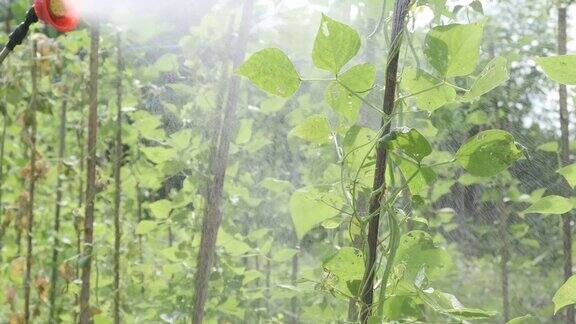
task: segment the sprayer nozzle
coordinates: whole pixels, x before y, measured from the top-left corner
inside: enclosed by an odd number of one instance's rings
[[[72,4],[72,0],[34,0],[34,8],[39,19],[43,22],[51,26],[60,32],[68,32],[74,30],[77,26],[79,22],[79,18],[77,8]]]

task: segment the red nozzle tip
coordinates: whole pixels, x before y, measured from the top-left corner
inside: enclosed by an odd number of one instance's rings
[[[51,26],[59,32],[68,32],[73,30],[78,26],[79,20],[79,16],[74,7],[70,4],[70,0],[34,0],[34,9],[39,20]]]

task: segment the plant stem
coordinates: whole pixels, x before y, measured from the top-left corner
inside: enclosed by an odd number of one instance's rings
[[[453,88],[457,90],[463,91],[468,93],[469,89],[464,88],[448,82],[446,81],[444,81],[444,84]]]
[[[386,71],[386,80],[383,107],[384,113],[389,116],[394,112],[399,56],[399,51],[401,46],[402,32],[406,15],[411,2],[410,0],[397,0],[395,4],[391,36],[392,42],[392,46],[388,56]],[[373,269],[376,264],[378,243],[380,217],[378,215],[369,221],[367,243],[368,243],[366,264],[361,293],[362,306],[360,314],[361,323],[367,323],[371,313],[374,292],[373,287],[375,272]],[[371,198],[369,212],[370,214],[377,213],[381,207],[380,203],[384,194],[386,165],[388,151],[384,143],[378,141],[376,149],[376,159],[375,172],[373,186],[374,192],[382,189],[378,194],[374,194]],[[390,131],[391,126],[384,117],[381,124],[386,124],[382,136],[386,136]]]
[[[56,200],[54,221],[53,234],[54,241],[53,242],[51,280],[49,303],[50,307],[49,316],[49,320],[52,324],[57,322],[57,312],[56,299],[57,291],[59,246],[60,242],[59,238],[62,197],[63,183],[62,175],[63,169],[63,161],[65,152],[66,142],[67,103],[67,100],[63,100],[60,115],[59,142],[57,171],[56,194]]]
[[[240,79],[235,75],[231,80],[221,131],[219,144],[213,160],[213,181],[207,199],[203,220],[201,241],[198,256],[198,266],[196,276],[194,306],[192,320],[193,324],[202,324],[204,316],[204,309],[208,293],[208,283],[214,255],[217,235],[222,219],[222,197],[230,144],[240,89]],[[242,20],[233,59],[234,70],[241,64],[244,59],[247,46],[253,11],[254,0],[244,0]]]
[[[36,59],[37,45],[34,40],[32,43],[32,66],[31,70],[32,80],[32,88],[31,99],[28,111],[30,123],[29,127],[30,129],[30,174],[28,190],[29,202],[28,210],[27,243],[26,268],[24,283],[24,324],[30,323],[30,292],[32,265],[33,243],[33,233],[32,235],[34,220],[34,198],[36,179],[36,159],[37,155],[36,148],[36,135],[37,129],[35,112],[36,108],[36,103],[38,92],[38,68]]]
[[[141,190],[138,182],[135,189],[136,193],[136,211],[137,225],[142,219],[142,205]],[[142,234],[137,234],[138,247],[139,263],[140,265],[144,264],[142,237]],[[139,282],[141,289],[142,294],[145,290],[144,283],[144,273],[141,273],[139,277]]]
[[[3,118],[2,131],[0,141],[0,263],[2,260],[2,256],[3,242],[5,230],[2,220],[2,216],[4,215],[3,204],[3,190],[2,186],[4,178],[4,172],[3,168],[4,164],[5,146],[7,128],[8,124],[8,117],[5,105],[2,112]]]
[[[89,85],[89,105],[88,128],[87,155],[87,175],[85,217],[84,222],[84,241],[83,252],[81,260],[83,262],[81,279],[82,283],[80,295],[80,311],[79,324],[89,324],[91,320],[90,303],[90,288],[91,266],[93,247],[93,234],[94,210],[96,191],[96,150],[98,130],[98,62],[99,40],[100,36],[99,29],[99,23],[95,20],[91,28],[90,76]]]
[[[569,121],[567,95],[567,85],[559,84],[559,106],[560,122],[561,138],[560,145],[562,165],[566,165],[570,164],[569,130]],[[562,215],[563,248],[564,258],[564,279],[567,280],[572,276],[572,254],[571,215],[569,213]],[[558,1],[558,25],[557,46],[559,55],[565,55],[567,51],[567,5],[562,1]],[[566,324],[573,324],[575,319],[574,308],[572,305],[566,307]]]
[[[315,82],[332,81],[337,81],[337,78],[304,78],[300,77],[300,81],[305,82]]]
[[[2,262],[3,239],[5,232],[5,228],[2,222],[2,216],[4,215],[3,208],[3,190],[2,186],[3,182],[3,173],[5,146],[8,116],[7,111],[7,99],[5,95],[2,99],[2,107],[0,107],[0,111],[2,114],[3,119],[2,130],[2,134],[0,140],[0,262]],[[7,0],[6,7],[6,18],[4,22],[5,31],[6,35],[9,35],[11,31],[11,27],[10,23],[12,16],[11,6],[12,4],[12,0]]]
[[[135,187],[136,217],[136,224],[138,224],[143,220],[142,192],[139,181],[137,179]],[[138,260],[140,265],[144,264],[143,247],[141,234],[136,234],[138,245]],[[140,147],[141,139],[139,135],[136,140],[135,148],[136,150],[136,155],[135,162],[140,161],[141,155],[141,151]],[[145,292],[144,281],[145,277],[143,272],[140,272],[139,277],[139,282],[141,294]],[[133,163],[130,169],[132,176],[136,176],[133,165],[136,163]]]
[[[76,238],[76,251],[75,274],[75,278],[78,278],[80,274],[80,264],[79,260],[81,256],[82,239],[81,235],[82,229],[82,220],[79,214],[84,201],[84,182],[83,184],[85,151],[84,134],[85,126],[83,120],[80,127],[77,131],[78,146],[80,147],[79,158],[80,164],[79,162],[80,170],[78,179],[77,204],[77,212],[73,213],[74,217],[74,227]],[[79,294],[76,292],[74,305],[79,305]],[[79,315],[79,311],[74,311],[75,320]],[[80,104],[84,103],[83,97]]]
[[[298,299],[296,296],[295,296],[291,298],[290,305],[291,303],[290,323],[296,324],[299,323]],[[297,252],[292,258],[292,262],[291,281],[292,285],[296,286],[296,282],[298,278],[299,268],[299,256]],[[298,250],[299,240],[294,234],[295,238],[295,245]]]
[[[388,254],[385,268],[381,283],[378,308],[378,317],[382,319],[384,307],[384,302],[386,295],[386,290],[388,281],[393,267],[397,249],[398,249],[400,241],[400,230],[397,218],[392,206],[388,206],[386,213],[387,213],[388,217],[388,222],[390,229],[390,233],[388,249]]]
[[[120,310],[120,255],[121,233],[120,210],[121,212],[121,173],[123,148],[122,135],[122,111],[123,99],[122,95],[123,87],[123,73],[124,67],[122,47],[122,35],[119,31],[117,35],[117,100],[116,104],[117,108],[116,115],[115,154],[114,177],[115,186],[114,207],[114,226],[115,230],[114,251],[114,323],[117,324],[121,323]]]
[[[208,130],[207,137],[210,141],[210,149],[208,157],[209,165],[208,175],[206,178],[206,197],[208,197],[212,179],[210,178],[214,173],[213,167],[215,166],[214,159],[219,143],[222,127],[222,111],[219,109],[214,109],[211,125]],[[222,107],[225,100],[230,78],[229,73],[229,61],[223,61],[221,67],[221,72],[218,97],[217,95],[216,107]],[[232,35],[234,31],[233,29],[234,17],[230,17],[229,25],[227,29],[228,30],[227,34]]]
[[[77,142],[80,149],[79,155],[80,177],[78,177],[77,205],[79,209],[83,205],[84,201],[84,185],[83,178],[84,170],[85,164],[84,166],[85,154],[85,143],[84,139],[85,127],[84,121],[81,121],[80,127],[77,131]],[[83,97],[80,104],[84,104]]]
[[[439,87],[447,83],[443,81],[424,89],[402,96],[398,97],[396,100],[396,102],[424,93],[430,91]]]
[[[265,279],[266,287],[264,296],[265,298],[265,302],[267,315],[270,316],[271,312],[270,301],[272,296],[271,295],[271,287],[272,265],[272,255],[270,250],[267,254],[266,263],[266,272],[265,276],[266,280]]]
[[[502,297],[503,316],[504,322],[508,322],[510,318],[509,285],[509,270],[508,265],[510,258],[509,244],[508,231],[508,217],[509,213],[503,201],[499,201],[500,222],[500,233],[502,240],[501,255]]]

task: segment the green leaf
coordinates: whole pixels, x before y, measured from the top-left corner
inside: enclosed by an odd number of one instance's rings
[[[483,7],[481,1],[477,0],[475,0],[470,3],[470,7],[475,11],[481,14],[485,14],[484,13]]]
[[[554,315],[562,308],[566,306],[571,305],[576,303],[576,274],[567,280],[558,290],[555,294],[553,298],[554,308]]]
[[[260,111],[265,114],[272,114],[277,112],[283,109],[285,106],[288,99],[279,97],[271,97],[264,99],[260,104]]]
[[[244,147],[246,151],[252,155],[267,146],[271,144],[273,144],[273,142],[267,137],[270,135],[264,132],[257,132],[259,133],[252,134],[250,141],[245,144]]]
[[[440,248],[434,243],[432,238],[428,233],[418,230],[414,230],[401,236],[400,242],[395,261],[396,265],[403,265],[405,269],[404,272],[404,278],[410,282],[414,282],[415,278],[422,268],[425,268],[427,276],[431,279],[437,278],[448,270],[452,265],[452,261],[449,255],[444,249]]]
[[[407,93],[407,95],[415,94],[416,102],[417,105],[420,109],[432,112],[448,103],[453,102],[456,97],[456,91],[451,87],[446,85],[431,75],[421,70],[410,68],[405,71],[402,77],[401,86],[402,90]]]
[[[253,250],[247,243],[240,239],[238,239],[234,236],[225,231],[223,228],[220,228],[218,234],[217,241],[217,245],[223,247],[225,251],[229,254],[233,256],[240,256]]]
[[[402,127],[393,131],[382,139],[382,141],[388,143],[388,147],[391,149],[398,149],[419,163],[424,158],[432,153],[431,145],[425,137],[415,129],[406,127]]]
[[[243,319],[245,317],[245,313],[246,311],[236,297],[232,296],[228,297],[225,302],[218,305],[218,311],[228,315],[236,316],[237,320]]]
[[[325,228],[328,229],[335,229],[339,227],[342,223],[342,218],[338,217],[334,217],[336,218],[333,218],[323,221],[321,225]]]
[[[364,271],[364,260],[362,252],[360,250],[350,247],[345,247],[323,261],[323,269],[332,276],[328,277],[327,282],[339,290],[353,296],[358,296],[360,285]]]
[[[432,169],[428,167],[421,167],[416,163],[410,160],[397,156],[394,160],[400,169],[404,178],[407,183],[409,189],[412,196],[419,195],[426,196],[429,187],[436,179],[436,175]]]
[[[170,71],[175,70],[179,67],[178,66],[177,56],[173,54],[166,54],[162,56],[154,63],[153,68],[157,71],[162,72],[166,72]]]
[[[93,323],[96,324],[105,324],[113,322],[112,316],[102,313],[99,314],[95,314],[92,318],[93,318]],[[102,287],[102,285],[100,282],[99,286]]]
[[[479,133],[468,140],[460,147],[455,156],[456,161],[462,165],[471,175],[482,177],[490,177],[506,169],[516,161],[523,156],[523,152],[517,146],[511,134],[501,130],[488,130]]]
[[[541,198],[528,208],[522,212],[525,214],[533,213],[548,214],[552,214],[559,215],[564,214],[572,210],[574,206],[571,200],[567,198],[554,195]]]
[[[351,122],[356,122],[362,102],[362,100],[348,90],[351,90],[359,96],[364,97],[373,86],[375,78],[375,67],[371,64],[366,63],[354,66],[338,77],[339,81],[332,81],[328,86],[325,97],[328,104],[338,113]]]
[[[325,143],[329,140],[332,133],[329,123],[326,117],[322,115],[318,114],[307,118],[301,123],[291,130],[290,135],[298,137],[316,144],[321,144]]]
[[[294,94],[299,88],[301,81],[297,72],[293,64],[287,56],[280,50],[276,48],[268,48],[255,53],[237,69],[236,73],[247,78],[260,89],[271,94],[283,97],[288,97]]]
[[[466,123],[468,123],[474,125],[484,125],[489,123],[490,122],[488,114],[482,110],[476,110],[466,115]]]
[[[421,312],[418,304],[413,296],[391,295],[386,298],[384,305],[384,316],[389,320],[394,321],[393,323],[402,321],[402,319],[409,317],[416,318],[421,315]],[[381,318],[376,317],[374,323],[380,324],[384,323]]]
[[[559,145],[557,141],[552,141],[540,145],[536,148],[539,150],[546,152],[554,153],[558,152],[559,148]]]
[[[563,176],[572,188],[576,187],[576,163],[561,167],[557,172]]]
[[[477,320],[486,319],[494,316],[498,314],[496,311],[490,311],[481,309],[467,308],[460,308],[458,309],[448,310],[447,313],[452,316],[457,318],[460,320]]]
[[[135,168],[135,175],[141,188],[146,188],[156,190],[160,188],[162,184],[163,179],[163,175],[158,172],[152,165],[146,161],[141,160],[136,163]]]
[[[299,251],[300,250],[294,249],[287,248],[279,250],[273,255],[272,259],[276,262],[285,262],[293,258]]]
[[[247,237],[250,241],[256,242],[263,238],[269,234],[270,230],[266,228],[261,228],[251,232]]]
[[[236,136],[235,143],[241,145],[241,144],[245,144],[249,142],[252,136],[252,131],[253,119],[240,119],[239,124],[238,131]]]
[[[475,70],[479,60],[479,53],[484,24],[482,23],[475,23],[471,24],[453,24],[436,27],[429,31],[426,37],[424,52],[430,64],[439,72],[447,78],[452,77],[469,75]]]
[[[244,273],[243,284],[245,285],[250,282],[252,282],[252,281],[263,277],[263,274],[260,272],[256,270],[249,270]]]
[[[514,318],[507,322],[506,324],[538,324],[540,323],[535,317],[530,314],[528,314],[526,315]]]
[[[454,17],[452,13],[449,9],[447,5],[447,0],[423,0],[423,3],[433,9],[434,15],[435,17],[433,21],[438,24],[440,24],[443,16],[450,18]]]
[[[360,37],[356,30],[347,25],[334,20],[323,14],[322,19],[316,38],[312,54],[312,58],[315,66],[321,69],[330,71],[337,75],[343,66],[358,53],[361,43]]]
[[[542,68],[548,77],[554,81],[563,84],[572,85],[576,85],[576,55],[560,55],[562,56],[542,57],[538,57],[534,59]]]
[[[142,220],[144,221],[140,221],[136,227],[135,233],[139,235],[143,235],[148,233],[155,229],[157,227],[157,223],[154,221],[146,220]]]
[[[284,192],[290,192],[294,190],[294,186],[289,181],[276,179],[268,177],[261,181],[259,185],[262,187],[267,189],[273,192],[279,193]]]
[[[191,142],[193,135],[192,131],[189,129],[183,129],[175,133],[170,136],[169,143],[174,147],[179,150],[184,150],[191,146]]]
[[[171,148],[167,148],[159,146],[153,147],[140,147],[140,150],[143,152],[147,159],[154,163],[158,164],[166,162],[172,160],[176,159],[178,155],[176,149]]]
[[[476,80],[469,91],[462,97],[462,101],[469,102],[474,100],[494,89],[509,79],[509,74],[507,68],[507,60],[503,57],[497,57],[488,63],[480,75]]]
[[[171,201],[164,199],[162,199],[149,204],[148,206],[155,218],[162,219],[163,219],[167,218],[172,209],[172,205]]]
[[[358,180],[363,186],[371,188],[373,183],[374,173],[374,168],[372,162],[374,158],[374,148],[377,141],[377,133],[371,129],[354,125],[348,130],[343,141],[343,145],[345,160],[345,164],[352,174],[358,173]]]
[[[162,124],[160,116],[156,116],[152,115],[145,111],[138,111],[133,114],[134,123],[132,126],[142,137],[155,140],[162,139],[164,136],[164,131],[160,128]]]
[[[376,69],[374,65],[369,63],[364,63],[352,67],[342,74],[338,76],[338,80],[343,84],[349,89],[354,92],[359,94],[366,93],[371,90],[374,84],[375,78]]]
[[[497,314],[496,312],[479,309],[466,308],[461,303],[454,295],[437,290],[433,290],[420,291],[419,296],[425,304],[432,308],[434,311],[454,317],[462,321],[469,320],[477,320],[489,318]]]
[[[333,206],[338,208],[341,204],[341,199],[332,191],[324,192],[314,187],[305,187],[299,189],[292,194],[289,204],[290,213],[293,221],[298,238],[301,240],[306,233],[320,224],[325,220],[329,219],[338,215],[339,211],[333,208]]]

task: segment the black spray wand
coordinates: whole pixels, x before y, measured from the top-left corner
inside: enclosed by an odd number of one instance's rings
[[[31,25],[37,22],[38,18],[34,8],[30,8],[27,13],[24,22],[18,25],[16,29],[10,34],[9,39],[7,43],[0,53],[0,66],[9,54],[14,48],[22,43],[29,31]]]

